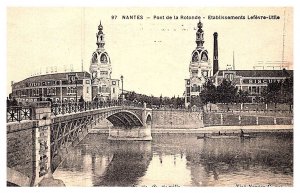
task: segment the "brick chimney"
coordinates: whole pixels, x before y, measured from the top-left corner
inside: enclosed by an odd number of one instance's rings
[[[218,72],[219,68],[218,61],[218,39],[217,41],[218,33],[216,32],[214,32],[214,46],[213,61],[213,75],[214,75]]]

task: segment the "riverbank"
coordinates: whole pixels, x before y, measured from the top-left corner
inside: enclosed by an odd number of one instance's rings
[[[182,133],[186,134],[187,133],[215,133],[220,131],[221,133],[225,133],[240,132],[241,129],[243,129],[245,133],[268,132],[293,132],[293,125],[247,125],[245,126],[213,126],[196,129],[180,129],[176,128],[176,129],[155,128],[151,130],[152,135],[153,134],[163,134],[178,133]],[[89,130],[89,133],[101,133],[108,134],[109,130],[108,128],[95,128],[91,130]]]

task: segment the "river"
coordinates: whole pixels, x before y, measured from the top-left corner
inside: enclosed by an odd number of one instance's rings
[[[54,178],[60,179],[68,186],[155,186],[169,186],[173,187],[182,186],[212,186],[231,187],[244,186],[248,187],[257,186],[293,186],[293,133],[257,133],[255,138],[241,140],[240,138],[197,139],[197,134],[152,134],[153,141],[109,141],[106,134],[88,134],[66,157],[53,174]]]

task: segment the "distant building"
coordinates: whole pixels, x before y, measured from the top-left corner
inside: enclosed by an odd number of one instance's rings
[[[192,58],[189,67],[190,78],[185,79],[185,90],[184,94],[185,100],[185,106],[188,107],[191,103],[192,99],[198,97],[202,89],[203,85],[207,79],[211,79],[216,87],[217,86],[220,85],[224,78],[232,82],[238,89],[238,90],[247,91],[249,95],[251,101],[254,102],[256,97],[261,95],[263,89],[267,87],[268,83],[276,81],[281,81],[289,77],[293,74],[293,70],[288,70],[284,69],[280,70],[235,70],[234,66],[232,70],[219,70],[218,49],[218,34],[216,31],[213,35],[214,39],[213,68],[212,69],[207,50],[203,48],[204,38],[204,33],[202,29],[203,24],[199,20],[198,26],[198,30],[196,34],[196,41],[197,45],[196,49],[192,53]]]
[[[100,22],[98,28],[98,32],[96,35],[97,39],[96,43],[97,47],[96,51],[93,53],[90,65],[90,73],[86,72],[70,72],[41,75],[28,78],[16,83],[12,83],[12,92],[11,97],[15,98],[19,102],[30,102],[50,99],[53,101],[60,101],[64,102],[69,101],[78,101],[82,95],[84,101],[91,101],[95,99],[103,101],[117,101],[120,93],[120,80],[111,78],[112,70],[110,58],[104,47],[105,43],[104,38],[103,27]]]
[[[76,96],[78,101],[81,95],[85,101],[91,101],[92,97],[91,90],[91,83],[90,74],[87,72],[67,72],[65,73],[61,73],[49,74],[31,77],[25,79],[19,82],[12,84],[12,93],[11,97],[15,98],[19,102],[31,102],[50,99],[53,101],[76,101]]]
[[[216,86],[220,85],[224,78],[225,79],[230,81],[239,89],[237,90],[247,91],[252,102],[255,102],[255,97],[260,96],[263,90],[267,87],[268,83],[271,83],[277,81],[282,81],[289,77],[291,77],[293,73],[293,70],[288,70],[282,69],[284,70],[220,70],[212,77],[211,78],[213,82]]]

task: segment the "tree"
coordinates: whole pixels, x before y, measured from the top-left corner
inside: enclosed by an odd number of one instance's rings
[[[293,101],[293,75],[291,75],[291,76],[282,81],[277,81],[269,83],[262,93],[262,101],[266,103],[274,103],[276,109],[277,104],[280,103],[285,103],[290,105],[290,110],[292,109]]]
[[[11,103],[11,106],[18,106],[18,104],[17,100],[13,97],[13,99]]]
[[[249,93],[247,91],[239,90],[236,97],[236,102],[239,103],[243,103],[250,102],[249,99]]]
[[[282,84],[282,99],[284,103],[293,104],[293,76],[290,77],[285,79]]]
[[[160,95],[159,100],[159,107],[161,108],[163,104],[163,99],[162,95]]]
[[[282,85],[282,82],[275,81],[268,84],[267,88],[262,92],[263,101],[266,103],[275,103],[275,109],[278,102],[280,102]]]
[[[217,98],[216,88],[215,86],[210,79],[208,79],[203,86],[203,89],[200,94],[201,99],[204,104],[207,104],[208,102],[213,103],[215,103]]]
[[[125,94],[125,99],[131,101],[132,101],[137,98],[137,94],[133,91],[131,92],[129,92]]]
[[[84,101],[82,94],[79,100],[80,103],[83,103]]]
[[[216,88],[217,102],[224,103],[231,103],[235,101],[237,92],[237,88],[232,84],[232,82],[225,79],[223,79],[222,83]]]

